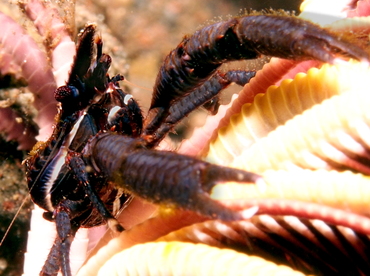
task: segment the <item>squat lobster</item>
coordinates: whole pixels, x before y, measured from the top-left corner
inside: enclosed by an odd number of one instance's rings
[[[228,209],[209,197],[210,190],[218,181],[256,182],[260,179],[258,175],[244,171],[213,165],[203,161],[171,152],[153,150],[173,127],[178,122],[190,112],[215,98],[221,89],[233,81],[245,83],[255,74],[237,72],[222,74],[216,70],[222,63],[232,60],[257,58],[261,54],[293,59],[316,59],[326,62],[333,62],[337,53],[358,59],[368,60],[368,55],[358,47],[338,39],[333,35],[310,23],[291,17],[266,15],[238,18],[208,26],[185,38],[166,58],[161,68],[155,84],[151,106],[145,121],[136,100],[119,88],[120,74],[111,78],[106,74],[112,59],[102,52],[102,40],[96,39],[97,57],[92,64],[95,32],[95,25],[88,25],[81,35],[74,63],[67,84],[56,89],[55,96],[61,104],[58,120],[53,134],[45,144],[37,147],[26,161],[28,183],[32,200],[45,210],[45,218],[56,221],[58,235],[40,275],[57,275],[60,268],[64,276],[71,275],[69,264],[69,248],[77,229],[81,227],[92,227],[110,220],[118,232],[123,230],[113,217],[119,211],[113,208],[114,202],[123,207],[133,194],[155,203],[162,203],[194,211],[207,217],[225,220],[237,220],[248,218],[251,212],[238,212]],[[115,185],[122,186],[127,193],[122,196]]]

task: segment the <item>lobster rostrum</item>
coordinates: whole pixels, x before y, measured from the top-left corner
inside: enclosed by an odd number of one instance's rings
[[[40,275],[56,275],[60,269],[64,276],[71,275],[69,264],[69,249],[76,231],[81,227],[93,227],[108,221],[113,229],[120,231],[124,230],[114,218],[118,211],[130,202],[131,196],[138,196],[151,202],[193,211],[206,217],[228,221],[247,219],[256,212],[255,208],[242,211],[235,211],[224,206],[209,197],[209,193],[216,183],[229,181],[254,183],[263,181],[259,175],[245,171],[215,165],[190,157],[171,152],[154,149],[181,119],[197,108],[206,104],[212,108],[218,105],[217,94],[231,82],[246,84],[255,72],[233,71],[223,74],[217,70],[224,62],[243,59],[253,59],[263,55],[294,59],[315,59],[333,64],[338,56],[350,57],[368,62],[368,54],[361,49],[310,23],[293,17],[270,15],[250,15],[210,25],[185,38],[166,58],[160,70],[155,84],[151,105],[145,120],[136,101],[119,87],[119,83],[124,77],[117,75],[111,78],[107,73],[112,59],[102,52],[102,40],[95,37],[96,25],[88,25],[80,35],[76,56],[66,85],[55,90],[55,99],[61,103],[54,132],[48,141],[35,147],[26,161],[28,183],[32,200],[45,210],[44,218],[56,222],[57,237]],[[96,59],[93,58],[96,43]]]

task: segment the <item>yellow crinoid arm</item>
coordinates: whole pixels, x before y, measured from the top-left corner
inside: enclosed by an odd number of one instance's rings
[[[314,68],[310,69],[307,73],[300,73],[292,80],[284,80],[280,86],[271,86],[266,93],[257,95],[253,103],[244,105],[241,113],[234,115],[231,119],[229,125],[219,130],[217,139],[212,142],[206,159],[207,161],[223,165],[227,165],[244,151],[248,150],[254,143],[267,135],[278,127],[283,125],[296,116],[313,107],[334,96],[369,87],[370,77],[370,73],[369,68],[365,65],[358,62],[351,62],[338,65],[333,65],[325,64],[320,69]],[[294,124],[295,132],[298,132],[297,127],[302,128],[312,128],[309,117],[306,122],[304,117],[304,125]],[[303,123],[300,120],[298,124]],[[286,135],[295,135],[292,133]]]
[[[192,276],[200,275],[204,276],[209,275],[215,276],[234,275],[275,275],[298,276],[304,274],[294,271],[288,267],[274,264],[261,258],[240,253],[227,249],[221,249],[202,244],[197,244],[178,242],[156,242],[154,243],[140,244],[119,253],[109,260],[99,271],[98,275],[118,275],[122,276],[147,275],[194,275]]]

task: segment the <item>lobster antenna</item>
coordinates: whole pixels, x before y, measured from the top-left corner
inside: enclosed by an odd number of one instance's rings
[[[1,247],[11,228],[19,214],[24,205],[26,201],[30,196],[28,193],[28,196],[25,198],[24,199],[18,209],[12,220],[5,233],[0,242],[0,247]]]

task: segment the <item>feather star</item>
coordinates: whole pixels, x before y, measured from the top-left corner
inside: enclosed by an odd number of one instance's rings
[[[254,275],[301,275],[305,274],[328,275],[366,275],[370,273],[369,245],[370,225],[368,199],[370,195],[369,180],[370,119],[367,114],[370,98],[366,90],[370,79],[368,64],[338,61],[335,65],[321,64],[312,61],[296,62],[272,58],[229,106],[225,107],[201,129],[196,130],[192,137],[179,148],[179,152],[195,155],[201,151],[204,159],[214,163],[236,167],[262,174],[266,182],[255,186],[229,183],[216,186],[213,192],[213,197],[220,200],[227,206],[240,210],[258,205],[258,214],[249,220],[230,223],[206,219],[187,211],[162,209],[137,199],[122,213],[124,227],[128,230],[115,237],[108,231],[84,261],[86,252],[76,258],[77,263],[85,262],[77,275],[157,275],[161,273],[165,275]],[[301,7],[301,17],[313,21],[366,47],[370,28],[368,13],[370,9],[369,1],[328,1],[305,1]],[[37,122],[41,127],[49,124],[43,121],[50,117],[50,105],[54,104],[52,99],[46,98],[39,107],[48,107],[47,116],[42,111]],[[32,85],[32,72],[22,64],[23,56],[14,66]],[[54,37],[63,37],[66,41],[59,40],[61,45],[75,46],[61,28]],[[28,250],[25,261],[42,263],[36,251]],[[59,81],[51,75],[48,89],[53,90]],[[65,72],[64,65],[55,63],[54,72]],[[41,97],[48,93],[40,92],[40,84],[32,93]],[[47,57],[38,57],[39,53],[35,45],[35,58],[45,61]],[[13,137],[20,137],[8,129],[1,129]],[[0,19],[16,29],[2,14]],[[26,263],[24,275],[33,275],[28,270]],[[18,138],[19,144],[25,148],[29,147]],[[0,63],[3,76],[5,65]],[[10,34],[0,34],[3,39]],[[38,0],[28,2],[37,5]],[[47,69],[45,74],[53,74]],[[73,57],[73,51],[68,56]]]

